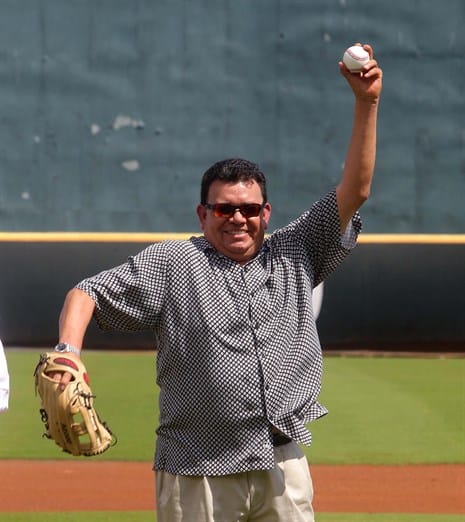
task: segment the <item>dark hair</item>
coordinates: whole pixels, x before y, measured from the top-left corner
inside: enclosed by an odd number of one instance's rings
[[[212,183],[217,180],[233,183],[241,181],[254,180],[260,187],[263,198],[263,203],[267,203],[267,197],[266,180],[265,176],[258,165],[246,160],[238,158],[233,158],[220,161],[214,164],[206,170],[202,177],[201,186],[200,203],[203,205],[207,203],[209,189]]]

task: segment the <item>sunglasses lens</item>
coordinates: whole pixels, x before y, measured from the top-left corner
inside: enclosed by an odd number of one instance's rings
[[[236,206],[224,203],[226,204],[214,204],[208,207],[212,209],[215,217],[222,218],[231,218],[238,209],[245,218],[257,217],[263,207],[263,206],[257,203],[240,205]]]
[[[258,216],[262,207],[258,204],[246,204],[248,205],[243,205],[240,209],[241,214],[247,218],[254,217]]]
[[[229,217],[233,215],[234,211],[235,210],[233,206],[228,204],[217,204],[213,205],[213,210],[215,217]]]

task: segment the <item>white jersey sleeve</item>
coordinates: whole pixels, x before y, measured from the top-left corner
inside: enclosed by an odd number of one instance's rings
[[[8,370],[7,363],[2,342],[0,341],[0,413],[5,411],[8,409],[9,401],[9,375]]]

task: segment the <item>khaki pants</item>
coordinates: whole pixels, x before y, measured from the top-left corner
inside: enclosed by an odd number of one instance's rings
[[[224,476],[212,477],[175,475],[161,471],[156,472],[157,522],[314,522],[312,505],[313,493],[313,486],[306,458],[296,443],[292,442],[275,448],[276,467],[272,470],[247,472]]]

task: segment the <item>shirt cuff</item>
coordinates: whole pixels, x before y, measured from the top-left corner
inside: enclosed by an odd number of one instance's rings
[[[341,243],[342,247],[349,250],[353,249],[356,245],[358,237],[361,227],[361,222],[359,216],[357,212],[349,222],[345,230],[341,236]]]

